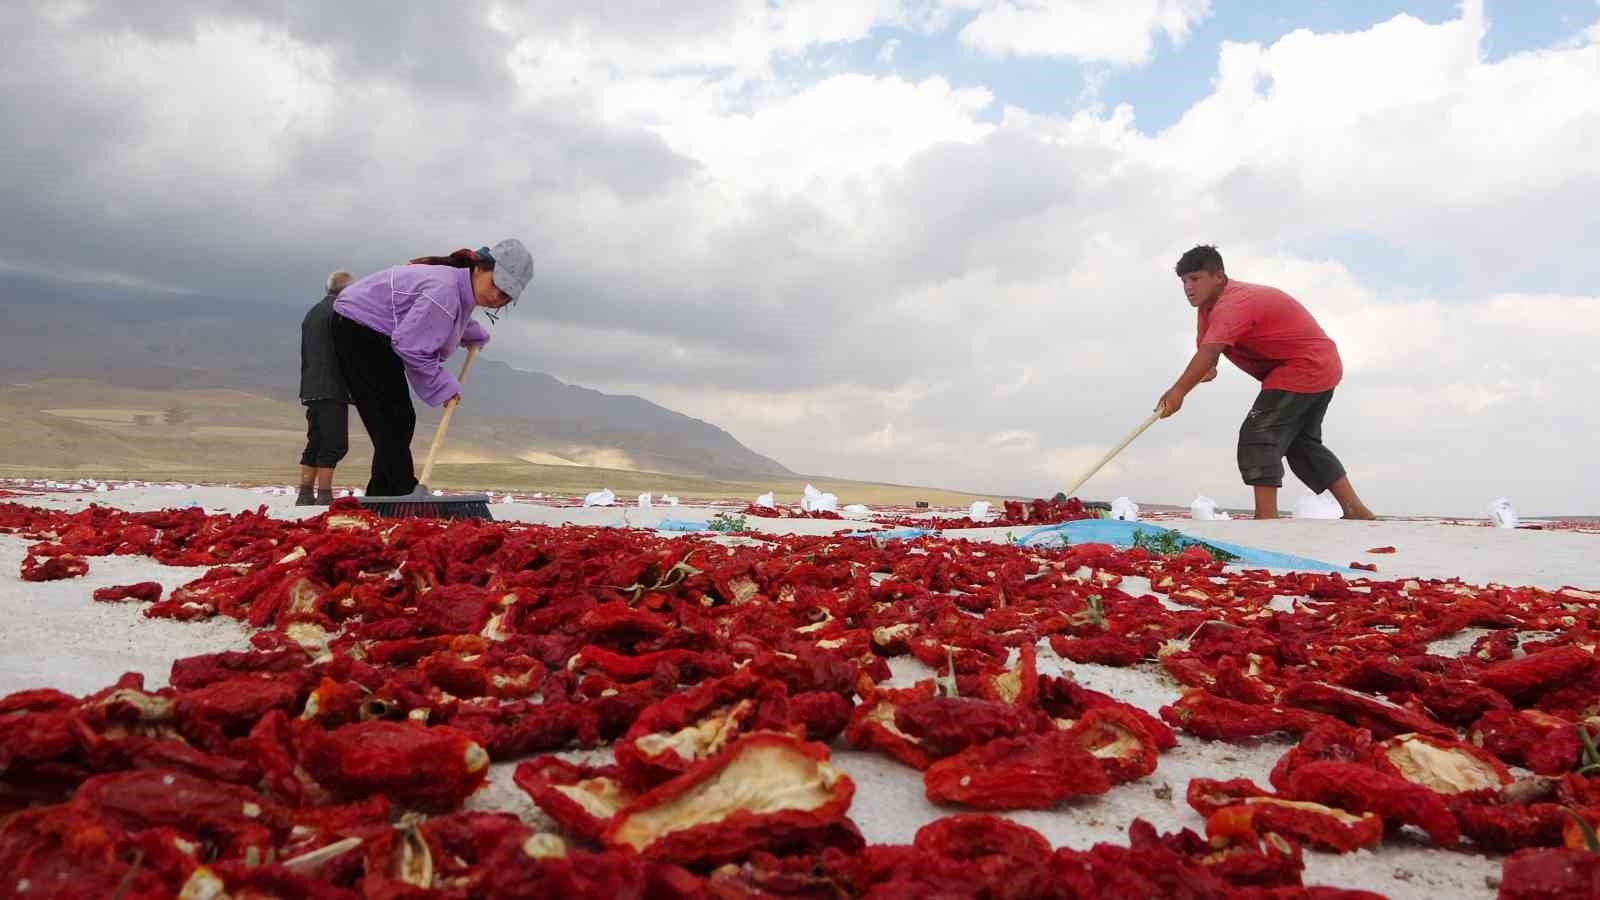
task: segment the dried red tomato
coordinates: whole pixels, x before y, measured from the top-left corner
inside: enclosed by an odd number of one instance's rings
[[[288,824],[282,811],[260,795],[246,787],[212,781],[171,770],[149,769],[96,776],[84,782],[73,796],[72,805],[115,822],[129,830],[169,827],[212,841],[223,857],[264,863]]]
[[[1589,900],[1600,895],[1600,853],[1564,848],[1550,849],[1527,849],[1516,852],[1507,857],[1501,869],[1499,900]]]
[[[1280,790],[1286,790],[1294,770],[1308,763],[1323,760],[1365,764],[1371,759],[1373,743],[1371,733],[1365,729],[1354,728],[1332,719],[1309,730],[1276,763],[1269,777],[1271,784]]]
[[[178,693],[173,701],[179,730],[191,741],[214,752],[225,749],[227,740],[245,735],[264,714],[275,709],[291,712],[300,710],[305,691],[298,677],[242,675]]]
[[[536,836],[521,843],[509,842],[500,846],[482,866],[482,879],[474,888],[474,895],[497,900],[540,900],[545,897],[578,900],[611,900],[617,898],[659,898],[663,900],[689,900],[705,896],[702,880],[683,869],[628,852],[610,851],[599,853],[559,850],[549,846],[548,836]]]
[[[136,600],[142,602],[153,602],[159,599],[163,590],[162,586],[156,582],[141,582],[136,584],[112,586],[96,589],[92,595],[94,601],[107,602],[115,602],[129,600]]]
[[[1444,679],[1431,683],[1421,689],[1418,698],[1433,716],[1441,721],[1454,725],[1465,725],[1476,721],[1487,712],[1498,709],[1511,709],[1511,703],[1497,691],[1463,680]]]
[[[792,696],[790,700],[790,719],[792,723],[803,726],[806,740],[827,744],[839,737],[848,725],[854,706],[851,700],[839,694],[828,691],[812,691]]]
[[[178,895],[182,897],[271,897],[283,900],[357,900],[361,896],[353,891],[330,884],[282,865],[247,865],[234,862],[219,862],[196,868],[182,886]]]
[[[827,748],[782,734],[759,732],[744,736],[718,754],[637,798],[614,816],[603,837],[607,844],[632,848],[651,857],[683,865],[702,864],[742,858],[759,849],[774,852],[797,849],[811,852],[830,845],[857,850],[864,842],[845,816],[854,793],[854,782],[830,765]]]
[[[1580,757],[1581,744],[1575,724],[1538,711],[1505,709],[1488,711],[1470,728],[1468,735],[1469,741],[1507,763],[1524,766],[1541,775],[1559,775],[1574,769]]]
[[[301,717],[309,721],[317,722],[325,728],[334,728],[357,721],[361,716],[369,692],[358,683],[348,681],[340,682],[324,677],[313,690],[307,695]]]
[[[1316,761],[1297,768],[1289,777],[1288,797],[1297,800],[1307,800],[1357,813],[1370,812],[1397,823],[1414,825],[1425,831],[1438,845],[1451,846],[1459,840],[1460,830],[1443,799],[1433,791],[1362,765],[1332,761]]]
[[[263,774],[251,759],[232,754],[207,753],[175,738],[154,738],[136,734],[108,737],[93,732],[80,720],[76,723],[76,735],[84,757],[96,772],[109,772],[127,769],[167,769],[210,780],[236,784],[255,785]]]
[[[327,733],[316,727],[301,728],[297,733],[302,765],[319,784],[348,798],[382,793],[401,805],[429,811],[452,809],[484,783],[490,759],[482,747],[461,731],[446,727],[430,727],[407,722],[370,721],[342,726]]]
[[[1443,739],[1454,739],[1455,731],[1419,713],[1359,692],[1320,682],[1310,681],[1293,684],[1280,696],[1283,704],[1332,716],[1357,727],[1369,730],[1375,738],[1386,738],[1400,734],[1415,733]]]
[[[61,580],[83,576],[89,571],[88,561],[78,556],[65,554],[47,557],[41,562],[39,558],[31,554],[25,557],[21,565],[20,576],[23,581],[38,582]]]
[[[790,726],[789,700],[784,685],[742,671],[728,677],[707,681],[689,690],[669,696],[644,708],[614,749],[624,780],[635,790],[644,790],[678,775],[703,760],[717,754],[742,733],[755,730],[788,730]]]
[[[1373,748],[1372,759],[1375,768],[1441,794],[1459,794],[1487,790],[1497,791],[1512,782],[1512,777],[1507,767],[1492,755],[1479,748],[1458,741],[1438,739],[1416,734],[1403,734],[1381,742]]]
[[[913,688],[869,690],[855,707],[845,733],[846,740],[857,748],[878,750],[915,769],[926,769],[936,757],[922,744],[921,739],[902,731],[896,723],[898,706],[931,697],[934,691],[929,681]]]
[[[552,756],[544,756],[519,764],[514,774],[515,784],[530,795],[536,805],[571,834],[598,842],[617,812],[632,802],[638,796],[621,781],[619,768],[615,766],[598,767],[580,766]]]
[[[1159,718],[1139,708],[1115,699],[1109,695],[1083,687],[1069,677],[1039,676],[1039,705],[1047,714],[1056,719],[1058,727],[1080,718],[1089,710],[1099,708],[1112,708],[1137,719],[1154,742],[1158,750],[1164,752],[1175,747],[1178,742],[1171,728]]]
[[[1273,706],[1259,706],[1219,697],[1204,690],[1188,690],[1177,702],[1159,709],[1162,719],[1196,736],[1214,740],[1238,741],[1278,732],[1304,732],[1324,720],[1320,715],[1302,710],[1288,710]]]
[[[1060,656],[1079,663],[1094,663],[1118,667],[1132,666],[1153,655],[1161,640],[1153,635],[1138,640],[1126,634],[1105,634],[1092,637],[1069,637],[1061,635],[1051,635],[1049,641],[1051,648]]]
[[[1593,671],[1597,667],[1595,654],[1578,647],[1567,645],[1496,663],[1483,670],[1477,677],[1479,683],[1500,693],[1518,703],[1531,700],[1546,691],[1563,686]]]
[[[932,758],[942,758],[1001,737],[1011,737],[1038,730],[1042,724],[1036,712],[1005,703],[964,697],[927,696],[911,700],[895,707],[893,723],[900,731],[909,736]]]
[[[1504,799],[1489,792],[1451,796],[1449,804],[1464,836],[1484,851],[1507,852],[1529,847],[1562,845],[1564,829],[1570,822],[1568,810],[1556,803],[1522,803]]]
[[[965,805],[981,809],[1048,809],[1071,797],[1097,795],[1110,790],[1111,782],[1099,760],[1088,752],[1069,732],[1056,731],[1035,735],[995,740],[933,763],[924,773],[925,794],[932,803]]]
[[[1020,860],[1046,858],[1052,852],[1051,843],[1035,830],[1003,818],[985,814],[962,814],[942,817],[919,828],[912,842],[916,848],[932,854],[958,860],[973,860],[990,855]]]
[[[1137,851],[1165,850],[1175,858],[1208,871],[1230,887],[1229,896],[1235,896],[1250,888],[1299,887],[1304,866],[1301,848],[1276,833],[1268,833],[1259,840],[1247,836],[1242,840],[1209,841],[1187,829],[1174,833],[1158,834],[1153,825],[1142,819],[1135,819],[1129,828],[1130,849]]]
[[[1156,770],[1159,750],[1141,718],[1115,706],[1104,706],[1088,710],[1064,732],[1098,760],[1113,785],[1145,777]]]
[[[39,894],[71,900],[88,900],[114,896],[125,883],[126,896],[141,898],[172,896],[175,888],[152,867],[133,865],[138,849],[115,822],[75,805],[64,804],[23,810],[9,817],[0,831],[0,884],[10,897],[23,897],[37,884]]]
[[[1295,801],[1269,796],[1247,798],[1244,802],[1220,808],[1207,817],[1206,834],[1212,839],[1253,840],[1274,833],[1308,845],[1336,852],[1347,852],[1377,844],[1383,837],[1383,819],[1372,813],[1353,814],[1341,809],[1307,801]]]

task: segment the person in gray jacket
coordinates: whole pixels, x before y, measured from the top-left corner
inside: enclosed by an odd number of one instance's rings
[[[301,375],[299,395],[306,411],[307,443],[300,460],[300,475],[297,505],[329,505],[332,501],[332,482],[335,468],[348,452],[348,391],[340,372],[334,352],[332,334],[333,305],[336,297],[353,278],[349,272],[336,271],[327,278],[325,296],[305,314],[301,328]]]

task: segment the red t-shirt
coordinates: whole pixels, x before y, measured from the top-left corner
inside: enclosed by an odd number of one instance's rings
[[[1215,303],[1197,310],[1197,345],[1222,344],[1225,356],[1239,368],[1262,382],[1263,389],[1282,390],[1300,393],[1318,393],[1334,388],[1342,379],[1342,362],[1336,346],[1302,305],[1291,296],[1276,288],[1230,280]]]

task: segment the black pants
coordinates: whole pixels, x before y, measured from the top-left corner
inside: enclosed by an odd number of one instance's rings
[[[307,444],[300,459],[301,466],[332,469],[346,456],[348,449],[348,404],[341,400],[324,399],[304,401],[307,423]]]
[[[1245,484],[1256,486],[1282,487],[1285,457],[1293,474],[1315,493],[1320,494],[1347,474],[1340,461],[1322,442],[1322,423],[1333,394],[1331,390],[1314,394],[1274,390],[1262,390],[1240,428],[1238,446],[1238,465]]]
[[[398,496],[410,493],[417,484],[410,446],[415,430],[416,418],[402,360],[394,351],[389,337],[335,313],[332,328],[335,355],[348,391],[374,447],[371,477],[365,490],[368,496]]]

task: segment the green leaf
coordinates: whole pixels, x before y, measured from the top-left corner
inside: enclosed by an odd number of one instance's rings
[[[934,678],[935,686],[940,696],[951,698],[959,697],[955,666],[952,647],[946,646],[947,660],[948,669],[946,674],[939,675]]]
[[[1594,737],[1589,731],[1585,724],[1579,723],[1576,728],[1582,745],[1580,766],[1577,770],[1578,774],[1585,775],[1595,771],[1600,771],[1600,748],[1597,748]]]
[[[1569,808],[1564,807],[1564,811],[1573,819],[1583,836],[1586,845],[1589,851],[1600,853],[1600,837],[1592,826],[1585,818]]]

